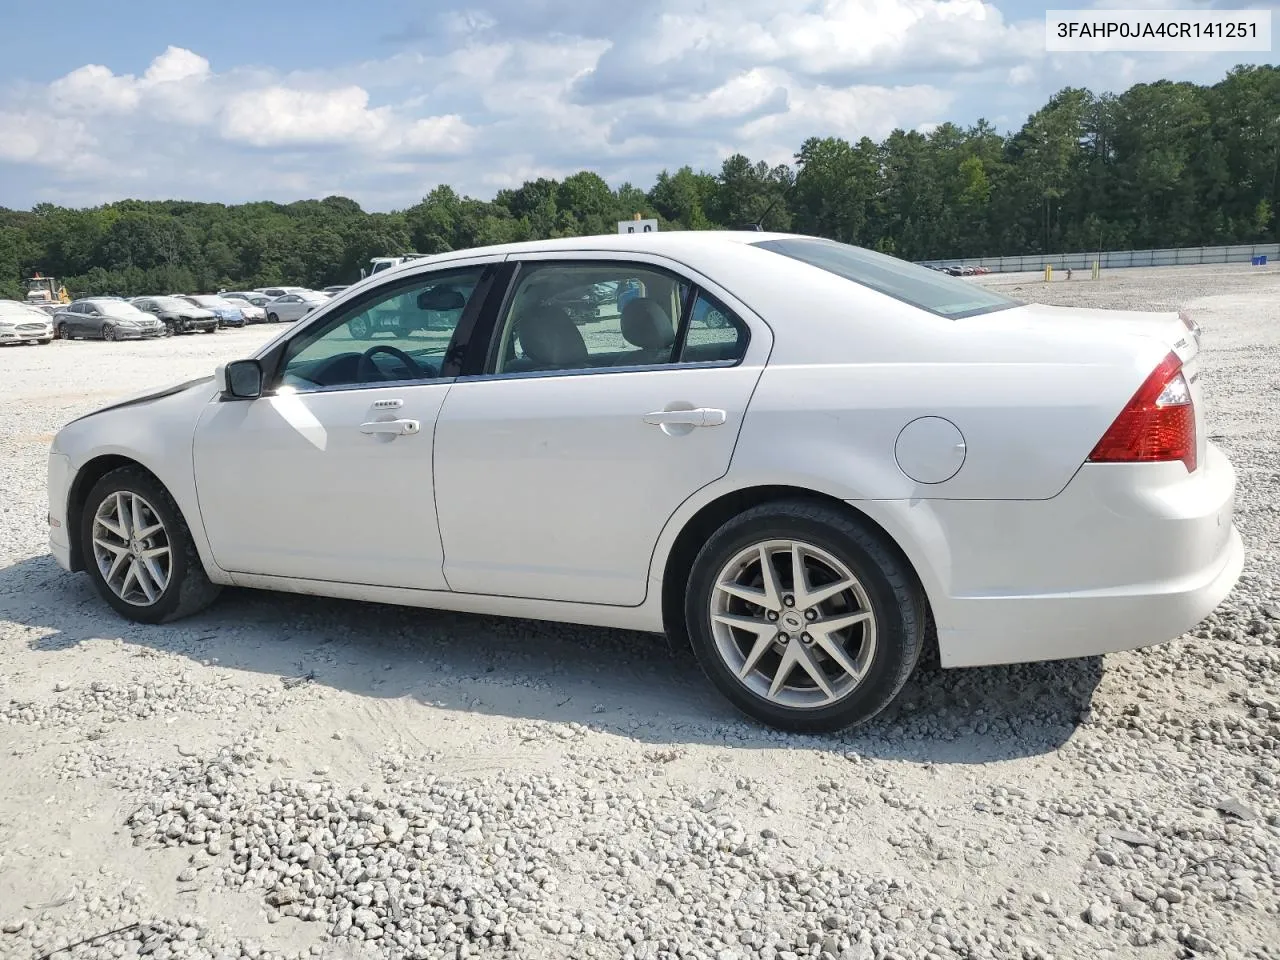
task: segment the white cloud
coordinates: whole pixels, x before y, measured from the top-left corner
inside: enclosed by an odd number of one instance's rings
[[[482,196],[532,178],[595,168],[611,180],[648,185],[658,170],[687,164],[712,170],[733,151],[772,163],[789,162],[806,136],[882,137],[896,127],[925,130],[944,120],[1008,117],[1015,125],[1063,85],[1110,89],[1159,78],[1214,80],[1237,58],[1199,54],[1170,57],[1047,55],[1043,49],[1043,19],[1012,20],[987,0],[655,0],[610,6],[568,0],[465,0],[473,5],[412,24],[386,23],[386,56],[288,73],[270,67],[226,66],[219,51],[168,46],[139,74],[117,73],[107,64],[72,65],[54,82],[0,88],[0,204],[25,206],[37,200],[89,202],[127,196],[182,196],[216,200],[291,199],[340,191],[376,208],[406,205],[440,182]],[[242,61],[262,54],[240,47],[225,55]]]
[[[92,64],[78,68],[50,84],[49,92],[54,105],[70,111],[125,113],[132,111],[138,104],[140,97],[137,81],[132,76],[115,76],[107,66]]]
[[[141,85],[148,86],[192,80],[203,80],[211,75],[210,63],[207,59],[186,49],[170,46],[164,53],[154,59],[142,78]]]
[[[324,91],[313,91],[274,86],[263,89],[245,91],[232,97],[223,110],[221,132],[227,138],[262,147],[303,144],[320,144],[347,141],[370,141],[385,129],[387,108],[369,109],[369,94],[360,87],[353,86]]]
[[[40,166],[57,167],[65,165],[94,143],[84,124],[77,119],[53,117],[37,112],[13,112],[0,110],[0,161],[35,164]]]

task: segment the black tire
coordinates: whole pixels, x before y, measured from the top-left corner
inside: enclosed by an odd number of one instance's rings
[[[164,329],[163,337],[173,337],[177,331],[173,322],[171,321],[163,321]]]
[[[152,475],[141,467],[131,466],[114,470],[103,476],[90,491],[78,522],[85,567],[98,593],[122,617],[139,623],[158,624],[189,616],[207,607],[220,593],[221,587],[209,580],[195,546],[188,527],[176,503],[163,485]],[[95,560],[93,545],[93,522],[96,511],[105,498],[116,492],[138,493],[151,506],[164,526],[170,546],[171,567],[168,585],[154,602],[146,606],[131,604],[117,596],[107,583]]]
[[[117,339],[114,326],[110,324],[105,324],[102,329],[102,337],[104,341],[113,342]]]
[[[353,339],[362,340],[366,340],[371,338],[370,320],[363,316],[357,316],[348,321],[347,325],[349,333]]]
[[[685,623],[693,651],[707,677],[731,703],[748,716],[764,724],[787,732],[828,733],[866,722],[886,708],[899,693],[917,664],[924,642],[927,605],[915,574],[884,537],[848,514],[815,502],[788,500],[764,504],[748,510],[724,523],[706,542],[693,563],[685,598]],[[772,702],[744,685],[720,656],[712,631],[710,608],[715,577],[733,557],[757,541],[798,539],[826,551],[845,564],[860,581],[876,619],[876,646],[863,680],[841,699],[821,707],[806,708],[790,707]]]
[[[71,336],[65,323],[59,323],[55,329],[55,338],[63,340],[70,340]]]
[[[279,323],[279,318],[277,314],[273,312],[269,312],[267,315],[267,322],[272,323]]]

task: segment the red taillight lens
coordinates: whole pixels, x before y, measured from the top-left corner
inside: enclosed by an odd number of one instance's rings
[[[1182,371],[1180,359],[1172,351],[1152,372],[1097,444],[1088,459],[1092,462],[1142,462],[1181,461],[1190,473],[1197,465],[1195,416],[1190,387]]]

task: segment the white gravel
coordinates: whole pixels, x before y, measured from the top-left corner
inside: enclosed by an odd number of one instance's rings
[[[951,672],[925,667],[889,714],[863,730],[831,738],[785,737],[743,722],[712,693],[689,657],[652,636],[229,590],[205,615],[162,628],[130,625],[113,616],[82,577],[61,574],[45,550],[44,460],[51,435],[65,420],[125,394],[202,374],[263,340],[265,328],[138,344],[67,343],[0,350],[0,940],[0,957],[34,958],[78,942],[64,957],[339,957],[860,958],[1280,957],[1280,496],[1280,273],[1273,269],[1195,267],[1108,272],[1100,282],[984,277],[1032,300],[1120,307],[1190,307],[1205,328],[1203,369],[1213,431],[1239,469],[1238,519],[1249,548],[1245,574],[1233,596],[1195,631],[1164,646],[1093,660]]]

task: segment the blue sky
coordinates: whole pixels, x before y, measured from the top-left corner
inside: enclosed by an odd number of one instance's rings
[[[1050,94],[1068,84],[1108,91],[1162,78],[1213,82],[1237,62],[1276,62],[1275,54],[1045,54],[1042,5],[1015,0],[636,0],[615,7],[586,0],[387,0],[373,5],[321,0],[217,0],[200,4],[134,0],[28,3],[0,0],[7,41],[0,63],[0,205],[24,208],[43,201],[82,206],[125,197],[286,201],[341,192],[376,210],[410,205],[440,182],[481,198],[532,177],[595,169],[616,185],[625,180],[647,187],[659,170],[687,164],[714,170],[730,152],[785,163],[807,135],[881,138],[895,127],[924,129],[946,119],[968,124],[982,116],[1004,129],[1019,126]],[[1118,7],[1224,7],[1222,3],[1097,0],[1088,5]]]

